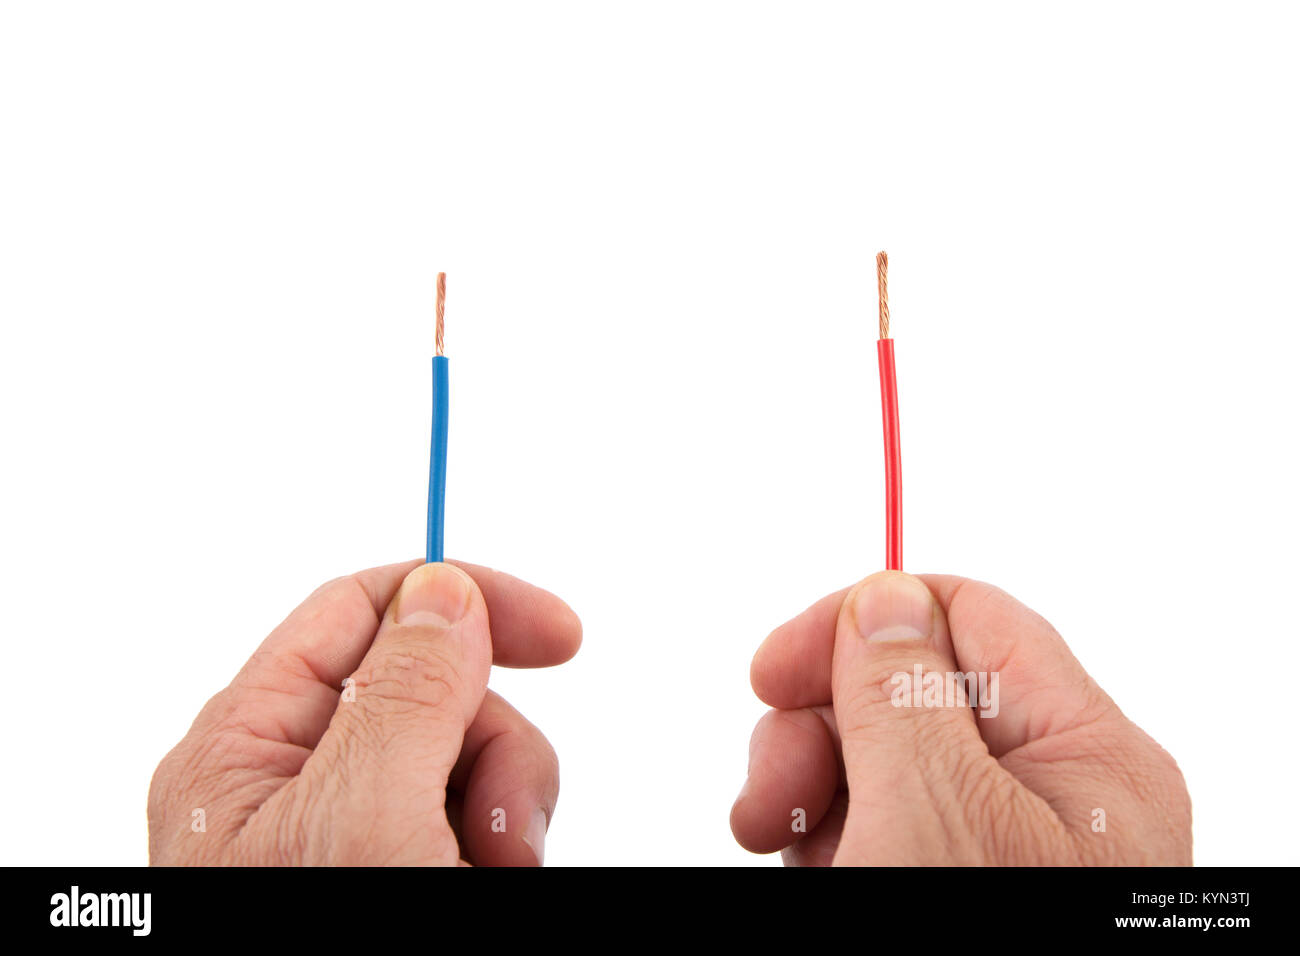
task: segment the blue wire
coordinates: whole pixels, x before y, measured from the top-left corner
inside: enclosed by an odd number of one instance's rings
[[[444,552],[444,526],[449,393],[448,384],[448,359],[444,356],[434,356],[432,363],[433,393],[433,406],[428,501],[428,513],[426,559],[428,563],[442,562]]]

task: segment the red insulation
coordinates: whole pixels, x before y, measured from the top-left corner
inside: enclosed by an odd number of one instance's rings
[[[884,445],[886,497],[886,568],[890,570],[902,570],[902,497],[901,448],[893,338],[878,339],[878,353]]]

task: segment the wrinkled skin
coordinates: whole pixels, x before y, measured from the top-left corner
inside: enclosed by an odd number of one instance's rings
[[[886,572],[827,598],[772,634],[755,657],[750,674],[757,694],[773,708],[754,731],[748,780],[732,811],[732,829],[742,845],[756,852],[780,851],[791,864],[1190,864],[1190,803],[1177,765],[1093,683],[1049,624],[999,590],[965,579]],[[539,732],[485,686],[491,663],[531,668],[561,663],[577,652],[582,628],[560,599],[487,568],[409,563],[362,572],[323,586],[270,635],[229,686],[212,699],[155,773],[149,800],[151,862],[159,864],[538,864],[559,790],[556,756]],[[985,671],[999,676],[997,713],[960,699],[937,706],[897,708],[896,674]]]
[[[542,862],[545,832],[558,795],[558,763],[543,735],[486,686],[490,665],[537,667],[559,664],[576,653],[582,636],[578,619],[560,599],[499,572],[470,565],[425,565],[414,561],[367,571],[326,584],[303,603],[269,636],[228,687],[208,702],[183,740],[164,758],[154,775],[149,796],[150,854],[153,864],[537,865]]]
[[[773,709],[760,720],[752,736],[748,779],[732,810],[732,833],[753,852],[782,851],[786,864],[1191,865],[1191,802],[1175,761],[1124,715],[1082,668],[1057,632],[1041,617],[991,585],[954,577],[883,572],[817,603],[768,637],[752,660],[751,681],[758,696]],[[985,718],[962,697],[951,706],[895,707],[898,672],[912,674],[919,663],[924,673],[982,672],[999,674],[997,714]],[[802,833],[793,824],[801,810],[805,821]]]

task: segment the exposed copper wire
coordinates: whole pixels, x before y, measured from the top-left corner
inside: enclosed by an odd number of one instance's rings
[[[890,317],[888,299],[887,279],[888,259],[885,251],[880,251],[876,257],[878,280],[879,310],[879,338],[884,339],[889,338],[889,327]]]
[[[446,288],[446,274],[441,272],[437,274],[436,291],[435,353],[439,356],[444,355],[444,319]]]

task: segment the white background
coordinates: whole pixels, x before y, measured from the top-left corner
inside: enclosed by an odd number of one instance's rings
[[[551,672],[494,672],[493,683],[547,733],[561,756],[564,787],[547,848],[548,864],[776,863],[740,850],[726,825],[760,706],[748,688],[748,659],[765,633],[818,597],[880,567],[884,548],[873,253],[889,250],[904,439],[907,568],[973,575],[999,584],[1048,617],[1119,704],[1181,761],[1194,800],[1198,863],[1299,863],[1296,817],[1296,363],[1300,348],[1296,17],[1283,5],[1227,3],[946,4],[64,3],[7,3],[0,14],[0,408],[4,772],[3,863],[145,863],[145,792],[154,765],[277,621],[326,578],[423,553],[433,275],[446,270],[453,382],[448,553],[517,573],[562,595],[583,616],[586,643],[574,662]]]

